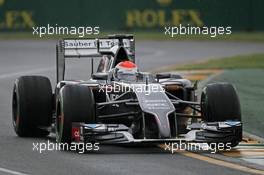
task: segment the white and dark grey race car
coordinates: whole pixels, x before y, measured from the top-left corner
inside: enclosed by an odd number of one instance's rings
[[[57,73],[57,83],[54,93],[49,79],[42,76],[22,76],[15,81],[12,104],[14,129],[19,137],[45,136],[49,134],[53,125],[55,129],[57,142],[63,143],[80,142],[92,142],[124,144],[139,143],[158,143],[184,141],[188,142],[223,143],[230,143],[233,148],[242,140],[242,128],[240,106],[238,97],[234,87],[227,83],[216,83],[207,85],[203,90],[199,102],[195,93],[198,85],[176,74],[159,73],[154,75],[144,72],[137,72],[134,80],[117,79],[115,75],[115,66],[123,61],[135,62],[135,41],[132,35],[113,35],[105,38],[91,39],[64,39],[59,41],[56,47]],[[65,60],[73,58],[91,58],[92,76],[90,80],[79,81],[65,80]],[[97,71],[93,73],[94,58],[101,58]]]

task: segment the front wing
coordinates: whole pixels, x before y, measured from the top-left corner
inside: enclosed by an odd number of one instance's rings
[[[142,139],[138,139],[133,137],[131,129],[121,124],[94,124],[76,123],[72,123],[72,142],[99,142],[103,144],[112,144],[145,143],[153,143],[176,142],[184,142],[207,143],[227,143],[233,140],[242,140],[242,123],[237,121],[227,121],[225,122],[213,122],[203,123],[205,122],[191,124],[186,128],[190,131],[186,134],[182,134],[177,137],[166,138],[160,139],[152,139],[148,138]]]

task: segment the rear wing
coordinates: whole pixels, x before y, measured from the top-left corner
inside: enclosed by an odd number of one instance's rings
[[[119,48],[122,47],[125,49],[128,55],[132,61],[135,61],[135,40],[133,36],[134,35],[109,35],[108,37],[104,38],[95,38],[79,39],[81,38],[73,39],[65,39],[59,40],[59,41],[56,46],[56,63],[57,83],[63,80],[64,80],[65,70],[65,59],[68,58],[89,58],[102,57],[102,55],[111,55],[115,56],[116,53]]]

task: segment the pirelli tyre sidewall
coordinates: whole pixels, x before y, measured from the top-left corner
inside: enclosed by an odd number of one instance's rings
[[[48,135],[49,131],[44,128],[48,128],[51,124],[52,120],[52,89],[50,81],[48,78],[41,76],[23,76],[18,78],[15,82],[13,90],[12,103],[12,121],[14,129],[17,135],[23,137],[33,137],[35,136],[40,137]]]
[[[62,143],[71,143],[71,136],[72,122],[89,123],[95,123],[95,105],[93,93],[91,89],[87,86],[81,85],[64,85],[66,86],[62,87],[58,95],[56,106],[56,123],[55,121],[56,138],[57,142]]]
[[[213,84],[208,84],[203,90],[201,96],[201,111],[203,119],[203,121],[208,122],[234,121],[241,121],[241,112],[239,99],[235,89],[233,85],[228,83],[211,83]],[[236,130],[236,136],[231,142],[231,146],[233,147],[237,145],[242,138],[242,128],[241,126],[237,132]]]

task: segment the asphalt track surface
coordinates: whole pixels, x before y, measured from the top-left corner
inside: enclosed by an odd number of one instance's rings
[[[18,77],[25,74],[42,75],[48,76],[52,81],[54,86],[55,72],[55,41],[0,41],[0,142],[0,174],[90,174],[165,174],[194,175],[226,175],[249,174],[237,170],[220,166],[179,154],[172,154],[164,151],[160,148],[150,147],[141,148],[137,147],[104,146],[100,147],[100,151],[86,154],[78,154],[74,152],[58,151],[47,151],[41,154],[37,151],[33,151],[33,142],[47,142],[48,139],[54,141],[53,137],[44,139],[26,138],[20,138],[16,136],[13,130],[11,122],[11,98],[13,82]],[[168,42],[142,41],[137,43],[137,62],[142,70],[146,71],[168,65],[195,62],[205,59],[236,55],[240,54],[259,53],[264,52],[264,45],[251,43],[215,42],[198,42],[190,41]],[[90,72],[89,60],[85,60],[78,62],[71,62],[69,68],[74,75],[72,78],[79,76],[82,70]],[[89,73],[85,74],[85,78],[89,78]]]

